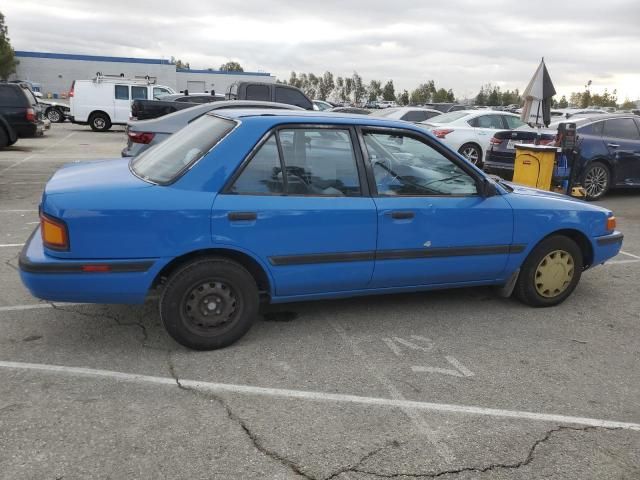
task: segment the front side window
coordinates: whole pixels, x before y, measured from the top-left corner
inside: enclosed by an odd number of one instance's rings
[[[299,106],[299,107],[307,109],[311,109],[312,105],[310,101],[300,92],[296,90],[291,88],[281,87],[276,87],[275,94],[275,101],[281,103]]]
[[[473,178],[450,160],[427,144],[408,136],[385,133],[369,132],[364,134],[365,143],[375,179],[378,194],[386,196],[431,196],[454,195],[474,195],[478,194],[476,184]]]
[[[118,100],[129,100],[129,86],[125,85],[115,85],[115,99]]]
[[[147,99],[147,87],[139,86],[132,86],[131,89],[131,95],[133,100],[140,99],[145,100],[143,99]]]
[[[172,93],[168,90],[164,88],[158,87],[154,87],[153,90],[153,95],[154,99],[158,99],[163,96],[171,94]]]
[[[210,150],[226,135],[234,128],[236,122],[210,115],[204,115],[186,127],[171,135],[169,139],[142,153],[132,162],[131,167],[134,173],[143,179],[160,184],[168,184],[175,180],[179,175],[202,157]]]
[[[259,194],[282,193],[290,195],[331,196],[359,196],[361,192],[357,167],[349,130],[337,129],[282,129],[278,133],[282,151],[282,159],[278,153],[275,135],[268,140],[253,157],[230,189],[232,193],[251,194]]]
[[[604,121],[604,131],[603,136],[625,139],[636,140],[640,140],[640,135],[633,119],[629,118],[617,118]]]

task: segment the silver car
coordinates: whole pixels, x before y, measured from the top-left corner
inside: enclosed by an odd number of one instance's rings
[[[239,108],[245,109],[250,108],[296,110],[305,110],[299,107],[287,104],[263,101],[241,100],[231,100],[208,103],[177,111],[161,117],[147,120],[133,120],[128,122],[126,127],[127,139],[127,144],[120,154],[124,157],[134,157],[151,147],[162,142],[175,132],[186,126],[193,120],[211,111],[220,109]]]

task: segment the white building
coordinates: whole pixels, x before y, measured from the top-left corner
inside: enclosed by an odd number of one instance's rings
[[[145,76],[155,77],[158,84],[171,87],[177,91],[188,90],[192,92],[209,92],[213,89],[218,93],[225,93],[229,86],[238,81],[255,81],[273,83],[276,78],[270,74],[262,72],[233,72],[210,70],[177,69],[169,60],[159,59],[101,56],[21,51],[15,51],[16,57],[19,61],[12,79],[25,80],[39,84],[42,95],[65,98],[74,80],[94,78],[98,72],[107,75],[122,75],[126,77]]]

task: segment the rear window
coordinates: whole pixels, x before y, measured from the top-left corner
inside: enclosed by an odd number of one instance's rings
[[[428,120],[429,123],[450,123],[457,120],[469,115],[468,113],[461,111],[457,111],[455,112],[451,112],[436,116]]]
[[[159,184],[168,184],[173,182],[185,171],[201,158],[210,150],[226,135],[235,127],[235,122],[210,115],[204,115],[186,127],[173,134],[170,138],[158,145],[145,151],[134,160],[131,164],[132,171],[142,179]]]
[[[22,93],[19,86],[7,85],[0,85],[0,106],[26,107],[26,97]]]

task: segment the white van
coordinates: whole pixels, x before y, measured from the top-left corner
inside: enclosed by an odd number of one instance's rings
[[[155,79],[148,77],[131,79],[118,76],[105,76],[99,75],[92,80],[74,80],[69,93],[71,122],[79,124],[89,124],[93,131],[107,131],[115,124],[125,125],[129,119],[132,99],[153,99],[164,95],[176,93],[173,89],[167,86],[155,85]]]

